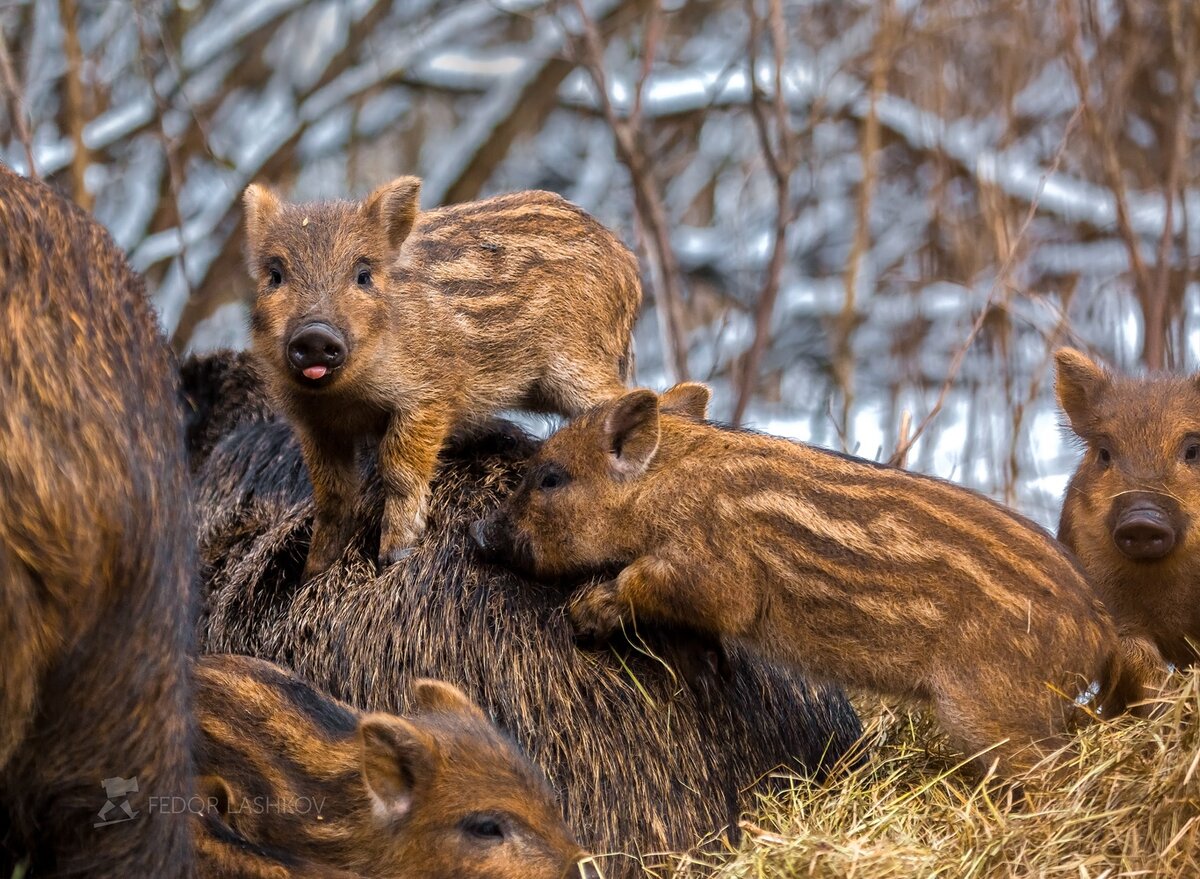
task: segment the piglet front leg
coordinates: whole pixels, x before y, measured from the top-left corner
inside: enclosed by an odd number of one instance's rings
[[[677,581],[676,572],[670,564],[653,555],[639,557],[614,578],[584,590],[575,597],[568,611],[578,633],[585,638],[598,641],[606,640],[626,624],[631,622],[660,623],[687,626],[688,620],[677,619],[670,608],[677,603],[674,597]]]
[[[393,416],[380,446],[379,467],[385,494],[379,557],[380,566],[387,566],[405,558],[423,533],[425,528],[431,482],[436,469],[438,455],[449,434],[449,419],[441,412],[432,408],[407,417]]]
[[[354,445],[333,440],[327,437],[318,440],[313,433],[301,430],[300,438],[303,455],[313,485],[315,516],[309,550],[303,574],[304,582],[328,570],[340,557],[353,535],[353,510],[361,480],[357,465]]]

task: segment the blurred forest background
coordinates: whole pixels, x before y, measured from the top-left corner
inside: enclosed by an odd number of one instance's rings
[[[1196,113],[1200,7],[1194,0],[523,0],[237,0],[115,3],[104,0],[0,0],[0,159],[51,181],[101,219],[147,278],[164,326],[179,352],[245,344],[250,283],[243,266],[240,193],[250,180],[270,181],[296,200],[356,195],[399,173],[423,176],[425,208],[528,187],[560,191],[618,231],[640,256],[648,301],[638,329],[638,382],[659,387],[686,376],[715,383],[719,416],[961,480],[1052,524],[1074,453],[1061,436],[1050,390],[1052,349],[1073,342],[1125,368],[1195,368],[1200,352],[1200,301],[1195,274],[1200,228]]]

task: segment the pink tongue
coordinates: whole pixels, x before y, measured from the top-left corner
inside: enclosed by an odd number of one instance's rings
[[[315,380],[322,378],[328,371],[327,367],[319,365],[306,367],[303,371],[304,376],[310,379]]]

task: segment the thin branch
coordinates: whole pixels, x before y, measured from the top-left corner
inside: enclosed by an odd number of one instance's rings
[[[83,134],[85,119],[82,78],[83,58],[78,32],[78,11],[75,0],[59,0],[59,15],[64,31],[64,51],[67,67],[64,83],[64,120],[67,133],[74,147],[71,162],[72,193],[76,203],[90,212],[94,201],[86,186],[86,171],[91,161],[91,156],[85,145]]]
[[[757,45],[762,28],[754,8],[754,0],[747,0],[747,12],[751,22],[749,52],[751,94],[750,105],[764,160],[772,176],[776,194],[774,238],[771,256],[756,307],[754,336],[742,364],[737,395],[731,420],[735,424],[741,424],[751,400],[757,392],[762,359],[769,344],[774,312],[787,253],[787,231],[795,216],[790,197],[790,182],[795,166],[796,152],[790,130],[783,80],[786,36],[780,0],[769,0],[770,37],[773,49],[775,138],[773,143],[762,102],[762,94],[757,81]]]
[[[854,398],[854,358],[851,343],[857,321],[857,295],[863,261],[866,257],[871,241],[870,218],[877,178],[881,136],[878,105],[886,90],[891,58],[893,18],[892,0],[884,0],[879,13],[879,23],[872,54],[872,69],[868,92],[868,108],[862,132],[860,160],[864,172],[856,207],[856,228],[845,275],[843,305],[835,326],[832,362],[834,377],[842,396],[841,429],[844,434],[850,435],[849,417]]]
[[[24,149],[29,177],[36,179],[37,175],[30,133],[24,110],[24,104],[22,92],[2,30],[0,30],[0,86],[7,98],[6,108],[11,128]]]
[[[1080,107],[1095,147],[1099,152],[1106,182],[1114,197],[1119,233],[1125,245],[1134,279],[1135,291],[1145,314],[1148,310],[1151,288],[1148,271],[1142,256],[1140,242],[1131,222],[1123,171],[1114,144],[1114,139],[1105,129],[1104,121],[1090,101],[1090,84],[1087,65],[1083,55],[1080,25],[1070,0],[1060,0],[1059,8],[1064,34],[1066,60],[1076,85]],[[1169,234],[1171,205],[1168,197],[1163,234]],[[1147,363],[1154,368],[1161,368],[1161,364]]]
[[[1002,265],[978,315],[963,343],[955,353],[935,403],[909,438],[898,446],[888,463],[893,466],[904,460],[913,446],[941,411],[965,359],[966,354],[983,327],[991,310],[996,293],[1002,289],[1005,293],[1003,307],[1011,296],[1008,279],[1020,250],[1020,246],[1037,211],[1038,201],[1036,195],[1031,201],[1008,256]],[[1062,138],[1051,165],[1044,173],[1039,182],[1039,191],[1057,170],[1064,156],[1071,136],[1083,112],[1081,105],[1075,111],[1068,121]]]
[[[142,0],[134,3],[134,13],[138,30],[141,49],[142,76],[149,86],[156,104],[157,120],[157,135],[163,151],[168,173],[169,188],[179,242],[179,267],[186,292],[185,306],[195,300],[197,294],[188,272],[188,246],[184,236],[185,225],[180,205],[180,195],[183,178],[183,171],[179,163],[178,151],[167,135],[165,121],[170,108],[166,100],[157,88],[155,72],[149,67],[149,60],[156,52],[147,28]],[[168,54],[165,40],[160,31],[157,41],[157,48],[165,59]]]
[[[639,217],[648,234],[657,269],[658,289],[661,295],[661,313],[665,320],[668,361],[674,382],[686,380],[689,376],[681,275],[670,241],[667,213],[660,193],[652,178],[648,161],[640,144],[639,132],[617,114],[609,92],[603,57],[603,49],[597,27],[587,12],[583,0],[576,0],[575,4],[583,26],[583,65],[592,79],[606,121],[612,131],[618,156],[629,173]],[[654,46],[643,46],[643,52],[653,53]],[[647,37],[657,36],[657,31],[647,31]]]
[[[1173,212],[1177,194],[1181,189],[1182,168],[1186,160],[1189,141],[1189,128],[1196,76],[1194,45],[1183,34],[1193,32],[1193,28],[1185,28],[1180,0],[1171,0],[1167,8],[1172,50],[1176,67],[1176,103],[1167,160],[1163,191],[1165,202],[1165,218],[1156,253],[1156,271],[1153,286],[1146,292],[1149,299],[1144,328],[1147,365],[1157,369],[1166,368],[1164,344],[1167,338],[1171,259],[1170,252],[1175,235]],[[1157,340],[1150,340],[1151,332],[1157,336]]]

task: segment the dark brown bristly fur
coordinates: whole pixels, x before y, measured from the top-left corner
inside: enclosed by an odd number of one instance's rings
[[[1163,666],[1163,659],[1182,667],[1195,662],[1200,644],[1200,534],[1194,524],[1200,509],[1200,376],[1156,376],[1137,378],[1114,375],[1076,350],[1058,351],[1057,395],[1072,429],[1085,443],[1085,453],[1067,488],[1059,528],[1059,538],[1077,554],[1088,576],[1116,620],[1124,638],[1150,668]]]
[[[578,650],[563,610],[563,593],[479,560],[467,532],[469,524],[494,509],[519,478],[536,444],[518,432],[490,432],[448,448],[431,496],[429,527],[411,557],[378,577],[370,560],[378,534],[380,494],[373,485],[354,517],[361,524],[350,551],[329,573],[302,584],[299,577],[313,504],[296,440],[285,423],[243,425],[220,442],[197,475],[206,604],[202,635],[206,650],[255,654],[293,667],[322,688],[360,708],[405,713],[408,676],[425,675],[447,679],[460,686],[510,732],[557,789],[569,823],[590,851],[642,854],[680,850],[733,824],[776,769],[811,772],[838,759],[859,734],[859,723],[844,696],[834,688],[812,687],[795,675],[733,651],[727,678],[708,676],[693,690],[647,648],[672,664],[676,658],[668,633],[645,632],[645,647],[621,645],[601,654]],[[611,877],[642,875],[626,858],[608,858],[602,866]],[[241,402],[226,398],[210,418],[226,421]]]
[[[196,663],[197,764],[201,793],[226,825],[243,840],[308,862],[384,879],[556,879],[579,874],[576,865],[583,853],[567,828],[546,780],[459,689],[438,680],[417,680],[411,686],[416,713],[406,718],[380,713],[364,714],[323,694],[291,672],[267,662],[242,656],[207,656]]]
[[[249,186],[245,196],[250,271],[259,284],[251,322],[255,352],[274,397],[298,431],[315,492],[318,513],[305,576],[325,570],[345,551],[354,522],[349,514],[359,490],[358,454],[364,444],[378,449],[379,471],[386,491],[380,557],[385,564],[401,559],[424,529],[430,485],[442,447],[451,434],[471,429],[502,408],[520,407],[572,416],[621,391],[631,368],[631,332],[642,298],[635,259],[616,237],[581,210],[553,193],[525,192],[418,213],[419,179],[404,176],[378,189],[361,203],[286,204],[262,186]],[[315,330],[322,343],[296,347]],[[308,364],[322,372],[315,379],[304,371]]]
[[[190,600],[194,559],[181,420],[169,354],[138,279],[106,232],[82,211],[43,185],[25,180],[0,167],[0,440],[0,827],[0,876],[12,876],[15,862],[29,858],[33,876],[191,876],[188,822],[147,809],[148,798],[184,794],[190,786],[185,660],[191,641]],[[93,827],[122,813],[98,814],[106,804],[105,779],[136,777],[137,790],[127,797],[135,819]]]
[[[948,483],[758,433],[726,429],[703,421],[707,392],[701,385],[682,385],[661,396],[639,389],[598,407],[552,436],[530,461],[528,476],[500,512],[475,530],[482,544],[511,546],[514,559],[541,576],[607,567],[621,569],[615,578],[581,592],[572,603],[571,614],[582,634],[602,640],[623,626],[651,622],[686,626],[744,643],[772,659],[793,664],[822,679],[931,703],[941,725],[958,747],[1009,774],[1037,758],[1032,742],[1054,743],[1079,713],[1072,698],[1102,679],[1109,711],[1119,707],[1108,694],[1123,667],[1111,621],[1065,550],[1044,531],[981,495]]]

